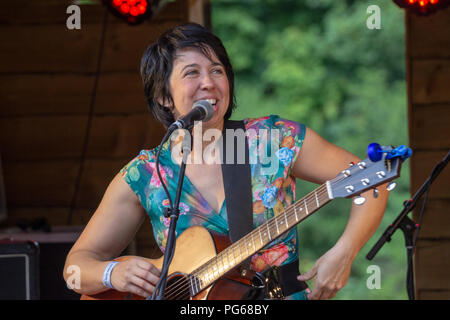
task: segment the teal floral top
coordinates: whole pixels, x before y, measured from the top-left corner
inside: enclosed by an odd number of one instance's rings
[[[247,133],[249,148],[251,170],[253,201],[253,216],[254,228],[276,215],[280,213],[295,200],[295,178],[291,176],[291,172],[303,142],[305,131],[305,126],[301,124],[272,115],[255,119],[245,119],[244,122]],[[125,166],[121,171],[122,176],[136,194],[142,205],[150,217],[156,241],[163,252],[166,244],[169,222],[163,215],[164,208],[169,206],[169,202],[155,170],[155,163],[157,150],[142,150],[139,155]],[[215,212],[191,182],[186,176],[184,182],[180,205],[180,214],[176,231],[178,235],[191,226],[200,225],[210,230],[223,234],[228,234],[227,212],[225,202],[219,212]],[[298,258],[297,245],[297,231],[295,227],[252,257],[251,269],[261,272],[272,266],[279,266],[293,261]],[[160,158],[160,169],[161,175],[174,200],[180,167],[171,159],[170,140],[162,146]]]

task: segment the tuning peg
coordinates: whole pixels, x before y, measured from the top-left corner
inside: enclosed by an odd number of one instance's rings
[[[345,177],[347,177],[351,175],[350,170],[346,169],[348,170],[343,170],[342,173],[344,176]]]
[[[390,182],[387,187],[388,192],[389,191],[391,191],[396,187],[396,183],[394,182]]]
[[[378,198],[379,192],[376,187],[375,189],[374,187],[373,192],[373,196],[374,198]]]
[[[356,197],[355,197],[353,201],[354,204],[359,205],[363,205],[361,204],[365,203],[366,199],[364,197],[360,196]]]

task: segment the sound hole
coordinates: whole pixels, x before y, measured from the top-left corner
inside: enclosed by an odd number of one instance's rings
[[[186,300],[190,299],[189,283],[189,279],[185,275],[179,274],[175,274],[170,277],[167,282],[164,297],[167,300]]]

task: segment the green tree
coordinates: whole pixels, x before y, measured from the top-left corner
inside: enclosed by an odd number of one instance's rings
[[[393,145],[407,144],[406,95],[404,50],[405,52],[403,12],[389,0],[380,0],[375,3],[381,8],[381,29],[370,30],[366,27],[367,7],[373,3],[362,1],[349,1],[313,0],[303,1],[281,0],[212,0],[212,15],[213,29],[223,41],[232,61],[236,76],[237,111],[232,115],[235,119],[275,114],[306,124],[328,140],[364,158],[367,145],[372,142]],[[409,170],[406,162],[396,192],[391,194],[385,216],[380,227],[355,260],[347,286],[337,295],[336,299],[406,299],[406,255],[401,235],[398,231],[373,261],[367,261],[364,256],[388,225],[401,210],[403,201],[409,198]],[[320,256],[333,246],[344,229],[350,206],[348,199],[334,201],[298,227],[301,270],[306,272]],[[382,278],[381,289],[368,289],[366,285],[367,267],[373,264],[379,265]],[[316,186],[300,180],[297,184],[297,197],[304,196]]]

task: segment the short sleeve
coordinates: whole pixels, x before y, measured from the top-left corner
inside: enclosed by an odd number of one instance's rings
[[[298,157],[300,150],[302,146],[305,134],[305,125],[298,122],[281,118],[273,114],[271,117],[273,128],[278,130],[280,135],[279,142],[279,149],[277,152],[277,156],[279,160],[284,166],[287,170],[287,176],[289,176]]]
[[[142,150],[138,156],[137,156],[121,169],[120,172],[123,178],[137,196],[146,211],[150,213],[150,209],[148,206],[148,202],[144,200],[148,199],[148,183],[152,180],[154,168],[150,164],[149,160],[152,159],[153,155],[151,151],[147,150]]]

